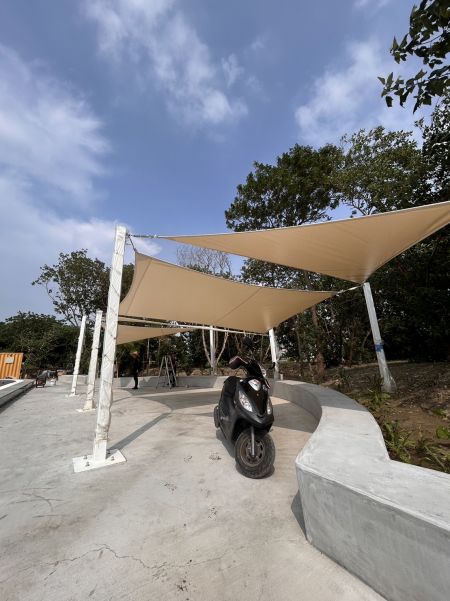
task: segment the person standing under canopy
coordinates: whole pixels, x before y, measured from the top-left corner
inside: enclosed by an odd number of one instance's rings
[[[138,377],[139,373],[141,370],[141,362],[140,357],[138,351],[134,351],[130,353],[131,357],[131,372],[134,379],[134,384],[133,390],[137,390],[138,388]]]

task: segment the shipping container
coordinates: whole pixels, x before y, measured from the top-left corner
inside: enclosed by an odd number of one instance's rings
[[[23,353],[0,353],[0,380],[8,377],[15,378],[20,378],[21,371],[23,358]]]

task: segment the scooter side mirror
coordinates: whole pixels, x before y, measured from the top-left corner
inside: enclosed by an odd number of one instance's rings
[[[234,370],[236,370],[240,368],[241,366],[245,364],[241,357],[237,356],[234,356],[229,362],[229,367]]]

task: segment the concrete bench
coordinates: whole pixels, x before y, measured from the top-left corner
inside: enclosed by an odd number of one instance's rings
[[[307,538],[317,548],[356,575],[388,599],[396,601],[443,601],[450,598],[450,475],[394,461],[389,458],[380,429],[371,414],[363,407],[351,399],[335,391],[310,384],[291,381],[277,381],[274,386],[273,395],[297,404],[320,420],[317,429],[296,459],[296,468]]]

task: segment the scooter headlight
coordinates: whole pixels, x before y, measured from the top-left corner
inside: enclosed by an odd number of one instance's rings
[[[269,397],[267,399],[267,407],[266,411],[268,415],[271,415],[273,411],[273,409],[271,401]]]
[[[250,412],[253,412],[253,408],[251,402],[242,390],[239,390],[238,395],[239,401],[243,407],[245,409]]]
[[[255,379],[252,379],[248,381],[248,383],[255,391],[259,391],[261,388],[261,383],[259,380]]]

